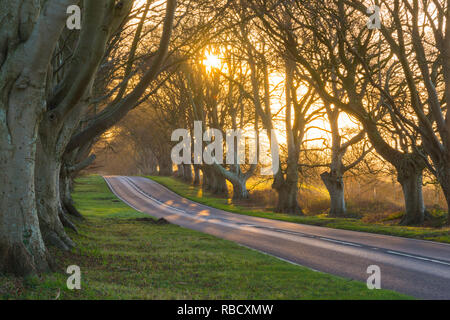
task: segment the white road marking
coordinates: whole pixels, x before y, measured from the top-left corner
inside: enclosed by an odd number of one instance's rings
[[[387,252],[391,253],[392,254],[408,257],[421,260],[428,261],[436,263],[444,264],[445,265],[449,265],[450,267],[450,263],[445,262],[433,259],[426,258],[418,256],[412,255],[407,254],[393,251],[388,250]]]
[[[347,242],[343,241],[337,240],[321,237],[319,238],[326,241],[328,241],[342,244],[358,247],[362,247],[361,245]]]
[[[279,230],[276,228],[260,226],[248,224],[239,225],[235,223],[228,223],[218,218],[212,218],[206,219],[195,214],[189,213],[185,210],[168,205],[154,198],[142,190],[128,177],[118,177],[118,179],[124,181],[135,191],[160,206],[163,210],[178,214],[182,216],[197,220],[197,221],[211,223],[237,229],[243,229],[252,232],[274,235],[278,237],[284,238],[280,233],[292,234],[292,235],[306,239],[311,237],[301,235],[303,233],[286,230]],[[382,250],[386,253],[389,253],[394,255],[407,257],[424,261],[450,266],[450,263],[446,262],[403,253],[389,250]],[[329,242],[340,244],[346,246],[358,247],[363,249],[363,246],[353,243],[322,237],[313,236],[312,238],[318,239]],[[115,195],[131,207],[140,212],[144,212],[136,208],[121,197],[116,193],[109,182],[105,179],[108,185]],[[380,248],[371,247],[374,250],[380,250]]]

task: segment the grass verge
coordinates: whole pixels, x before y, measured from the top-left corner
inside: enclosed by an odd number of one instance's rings
[[[355,218],[330,218],[325,215],[305,216],[290,215],[259,210],[252,210],[248,208],[233,204],[230,199],[218,197],[210,193],[201,191],[201,187],[193,186],[172,177],[150,176],[147,177],[163,185],[179,195],[191,200],[197,202],[216,208],[240,214],[265,218],[297,223],[320,226],[332,228],[383,234],[404,237],[450,243],[450,228],[413,227],[394,225],[389,225],[378,223],[365,223]]]
[[[109,190],[101,177],[91,176],[78,180],[74,197],[78,208],[88,220],[78,223],[79,234],[69,234],[78,245],[72,252],[63,253],[54,251],[57,263],[60,267],[60,272],[24,279],[0,276],[0,299],[405,299],[409,297],[391,291],[381,290],[368,290],[365,284],[313,271],[287,263],[228,241],[170,224],[160,225],[142,217],[149,217],[135,211],[118,200]],[[67,276],[63,271],[70,265],[79,265],[82,273],[82,290],[69,291],[66,286]]]

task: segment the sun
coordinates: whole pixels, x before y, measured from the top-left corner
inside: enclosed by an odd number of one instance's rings
[[[208,51],[205,55],[205,59],[203,62],[203,63],[209,73],[212,69],[220,69],[222,62],[221,64],[221,59],[216,55]]]

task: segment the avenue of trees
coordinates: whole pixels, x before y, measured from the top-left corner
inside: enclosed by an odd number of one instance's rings
[[[93,164],[99,140],[113,147],[116,141],[126,143],[136,159],[142,174],[174,175],[171,152],[177,141],[171,141],[172,131],[185,127],[194,137],[195,123],[202,122],[202,133],[212,128],[221,133],[231,129],[255,130],[273,145],[279,145],[279,169],[270,179],[278,197],[275,211],[292,214],[303,214],[299,190],[304,168],[317,169],[330,197],[330,216],[347,215],[344,176],[359,166],[369,166],[376,158],[394,171],[403,192],[405,213],[401,223],[407,225],[422,224],[428,215],[423,198],[424,177],[440,186],[449,206],[450,202],[450,116],[447,111],[450,98],[450,49],[449,0],[376,0],[372,3],[380,8],[380,26],[374,29],[368,21],[373,17],[368,5],[356,0],[222,0],[218,1],[190,0],[141,1],[125,0],[0,0],[0,273],[11,273],[20,276],[45,272],[54,268],[48,246],[68,251],[76,245],[66,233],[65,228],[76,230],[74,219],[82,219],[71,198],[73,179],[82,170]],[[232,193],[235,200],[249,199],[248,179],[260,177],[260,166],[252,164],[197,164],[192,153],[189,163],[179,164],[176,173],[186,181],[218,194]],[[81,9],[81,30],[67,29],[67,7],[77,4]],[[351,119],[351,125],[342,122],[343,118]],[[275,128],[277,136],[268,135]],[[208,141],[201,147],[208,151]],[[238,154],[235,148],[226,152]]]

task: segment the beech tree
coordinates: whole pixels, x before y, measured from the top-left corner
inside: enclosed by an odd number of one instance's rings
[[[392,100],[376,91],[380,88],[401,88],[399,77],[395,77],[391,71],[397,64],[391,60],[392,54],[374,40],[374,31],[366,27],[366,16],[360,14],[350,15],[344,5],[344,1],[329,1],[326,6],[312,2],[293,1],[291,5],[282,7],[283,15],[268,11],[265,6],[254,6],[271,36],[279,42],[284,44],[303,71],[310,85],[315,87],[322,100],[334,105],[351,114],[361,122],[371,143],[379,154],[396,168],[398,180],[404,191],[406,213],[403,220],[403,224],[415,224],[423,222],[426,213],[422,191],[422,175],[426,165],[421,152],[420,142],[416,133],[407,126],[408,121],[390,109],[390,105],[393,101],[404,108],[409,108],[408,101],[400,90],[392,91]],[[297,32],[290,31],[283,22],[282,18],[287,12],[294,22]],[[334,85],[345,93],[344,97],[336,96],[331,89]],[[297,34],[301,29],[302,37]],[[390,126],[387,130],[383,123]],[[382,117],[390,117],[387,121]],[[385,136],[388,131],[390,136]]]
[[[52,263],[45,244],[52,244],[66,250],[74,245],[65,233],[60,217],[59,177],[63,154],[80,146],[69,142],[86,108],[91,86],[112,34],[123,24],[133,5],[133,1],[118,1],[104,0],[83,2],[83,22],[72,57],[67,61],[59,59],[52,61],[66,23],[68,6],[78,1],[51,0],[43,2],[29,2],[1,1],[1,21],[0,44],[2,54],[0,58],[1,73],[0,80],[2,92],[0,126],[0,152],[2,179],[0,213],[0,272],[24,275],[47,271]],[[121,106],[114,114],[114,120],[124,116],[131,107],[122,105],[136,103],[146,87],[157,75],[166,55],[174,18],[176,0],[168,0],[165,20],[159,50],[136,89],[122,101]],[[64,69],[63,75],[53,78],[56,69]]]
[[[385,12],[380,28],[382,40],[397,58],[399,67],[397,71],[400,77],[404,77],[411,107],[408,113],[415,117],[408,116],[400,105],[391,102],[390,107],[404,123],[420,134],[427,168],[435,175],[441,186],[450,208],[450,123],[448,109],[450,94],[450,26],[448,22],[450,15],[450,1],[446,0],[416,0],[412,1],[400,0],[378,2]],[[367,8],[358,1],[343,1],[349,8],[353,8],[361,14],[366,14]],[[378,88],[383,97],[390,100],[390,91]],[[450,224],[449,218],[446,224]]]
[[[339,122],[340,109],[336,107],[333,108],[330,104],[326,103],[325,106],[328,120],[330,124],[331,134],[331,160],[327,167],[329,167],[329,171],[323,172],[320,176],[327,189],[330,196],[330,216],[345,216],[347,213],[347,208],[345,198],[345,193],[344,174],[351,169],[358,165],[371,150],[372,149],[364,147],[359,157],[355,159],[350,163],[344,164],[344,158],[349,148],[365,139],[365,132],[362,131],[352,137],[348,137],[346,142],[343,141],[343,137],[340,131]]]

